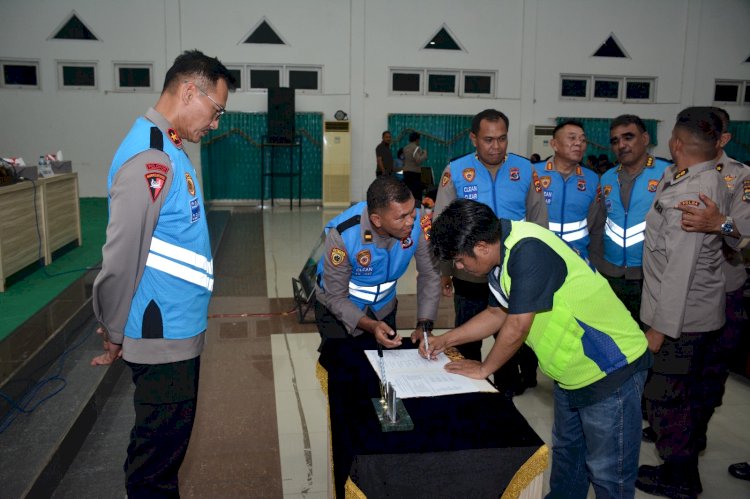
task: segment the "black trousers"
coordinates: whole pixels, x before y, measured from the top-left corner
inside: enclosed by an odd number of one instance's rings
[[[135,391],[134,395],[135,423],[132,429],[124,469],[126,477],[126,487],[129,498],[179,498],[178,472],[186,454],[195,418],[200,366],[200,356],[189,360],[165,364],[143,364],[127,363],[131,370]]]
[[[314,308],[317,328],[321,337],[321,343],[317,352],[321,352],[324,344],[329,340],[338,339],[351,339],[352,337],[348,333],[345,325],[324,306],[319,301],[315,300]],[[393,310],[381,320],[387,324],[396,332],[396,316],[398,305],[396,300]],[[375,320],[378,320],[369,308],[365,311],[367,316]],[[373,337],[370,333],[366,333],[360,336],[368,336]],[[373,348],[377,345],[373,342]]]
[[[405,170],[403,174],[404,178],[404,182],[412,193],[416,202],[416,206],[419,207],[421,206],[423,191],[423,187],[421,177],[421,173],[411,172]]]

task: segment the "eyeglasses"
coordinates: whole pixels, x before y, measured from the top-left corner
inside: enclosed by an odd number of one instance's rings
[[[225,113],[226,111],[225,107],[217,103],[210,95],[194,82],[190,81],[186,81],[183,83],[191,83],[198,89],[200,93],[207,97],[213,104],[217,108],[216,113],[214,117],[215,120],[219,120]]]

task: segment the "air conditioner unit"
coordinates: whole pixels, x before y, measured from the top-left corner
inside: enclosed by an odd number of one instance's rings
[[[324,126],[323,155],[323,206],[328,207],[348,207],[351,201],[350,188],[351,164],[351,144],[350,121],[325,121]]]
[[[550,142],[555,126],[531,125],[530,129],[529,152],[529,156],[534,153],[539,154],[542,159],[544,159],[554,154],[554,152],[550,145]]]

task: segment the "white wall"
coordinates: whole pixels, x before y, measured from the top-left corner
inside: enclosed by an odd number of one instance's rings
[[[323,66],[322,95],[296,95],[296,110],[323,112],[326,120],[339,108],[347,112],[352,122],[352,199],[360,200],[374,175],[374,152],[389,113],[472,114],[491,106],[502,110],[510,117],[510,150],[527,155],[528,128],[534,124],[552,124],[556,116],[612,117],[626,112],[661,121],[656,154],[667,155],[667,142],[674,115],[685,106],[711,104],[715,78],[750,80],[750,63],[742,63],[750,54],[750,2],[743,0],[470,0],[459,3],[447,0],[222,0],[210,2],[195,0],[0,0],[0,58],[40,60],[41,90],[0,89],[0,156],[21,156],[33,164],[39,154],[62,149],[79,173],[81,196],[105,196],[107,168],[116,147],[135,117],[156,101],[166,69],[182,50],[197,48],[228,63],[306,64]],[[495,99],[390,95],[388,91],[390,67],[489,70],[498,71]],[[656,102],[652,104],[565,101],[558,99],[560,73],[656,77]],[[151,62],[154,66],[154,92],[145,93],[115,93],[113,62]],[[84,91],[58,90],[56,64],[60,60],[98,62],[99,89]],[[101,39],[97,42],[48,39],[73,10]],[[289,45],[283,46],[241,44],[252,28],[265,16]],[[228,109],[252,112],[266,111],[266,93],[238,92],[229,97]],[[466,51],[433,51],[420,48],[445,23]],[[613,32],[631,58],[627,59],[591,58],[592,53]],[[750,106],[729,106],[733,120],[750,120]],[[187,148],[195,164],[201,162],[199,145]]]

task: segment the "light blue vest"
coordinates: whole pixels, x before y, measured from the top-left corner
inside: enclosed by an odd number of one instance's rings
[[[555,170],[552,161],[533,164],[544,192],[544,196],[548,211],[549,221],[549,229],[565,241],[584,258],[588,259],[588,249],[590,238],[587,218],[590,205],[596,200],[599,181],[598,175],[589,169],[578,166],[575,172],[566,179]]]
[[[477,159],[475,154],[469,154],[449,163],[451,178],[456,190],[456,197],[476,200],[489,206],[498,218],[504,218],[516,221],[526,220],[526,200],[528,192],[532,187],[534,172],[528,159],[512,154],[508,154],[504,162],[497,172],[494,180],[484,165]]]
[[[136,121],[115,155],[108,177],[108,189],[111,189],[114,178],[122,165],[135,155],[148,149],[161,147],[171,160],[171,165],[152,165],[144,169],[144,188],[150,188],[153,196],[166,195],[152,239],[146,265],[132,301],[130,312],[125,328],[125,335],[135,339],[156,337],[147,331],[143,334],[144,314],[148,314],[153,324],[154,314],[161,314],[163,339],[182,339],[195,336],[206,330],[208,305],[213,285],[213,263],[202,195],[197,182],[197,175],[186,153],[178,148],[148,120],[142,117]],[[173,180],[169,192],[158,193],[164,181],[163,166],[173,169]],[[151,134],[158,132],[157,138],[152,141]]]
[[[360,218],[366,210],[366,202],[359,202],[331,220],[324,228],[326,233],[332,228],[336,228],[343,240],[352,272],[349,283],[349,299],[362,310],[369,306],[374,311],[379,310],[396,297],[396,281],[405,273],[418,245],[421,227],[418,222],[414,224],[410,237],[397,244],[393,244],[390,249],[380,248],[373,242],[365,242],[361,233]],[[317,270],[319,285],[325,290],[325,277],[323,271],[323,258],[320,259]],[[419,221],[419,209],[415,218]]]
[[[645,219],[653,201],[658,185],[664,171],[671,163],[649,156],[646,164],[643,170],[634,181],[630,196],[629,207],[625,210],[620,195],[620,188],[618,174],[622,168],[621,164],[606,171],[602,176],[600,180],[607,216],[603,240],[604,246],[604,258],[612,264],[622,267],[641,267],[646,224]]]

